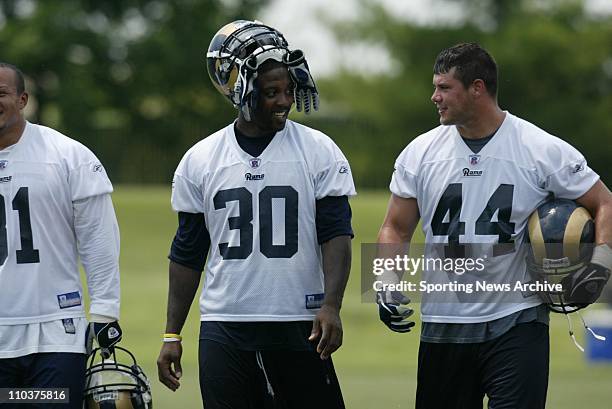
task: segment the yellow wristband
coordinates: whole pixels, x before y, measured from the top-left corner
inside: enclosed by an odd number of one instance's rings
[[[180,334],[170,333],[165,333],[163,336],[163,342],[180,342],[182,341],[182,337]]]

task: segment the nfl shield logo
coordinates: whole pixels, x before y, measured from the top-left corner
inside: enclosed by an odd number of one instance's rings
[[[249,160],[249,163],[252,168],[258,168],[260,166],[261,160],[262,159],[257,158],[253,158]]]
[[[6,168],[8,164],[8,160],[0,160],[0,169],[4,169]]]
[[[479,163],[480,159],[480,155],[470,155],[469,157],[469,161],[470,165],[477,165]]]

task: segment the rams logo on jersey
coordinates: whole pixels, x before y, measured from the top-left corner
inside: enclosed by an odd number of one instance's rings
[[[482,176],[483,172],[482,170],[472,170],[468,168],[463,168],[462,171],[464,177],[477,177]]]
[[[246,173],[245,176],[245,180],[250,181],[264,180],[264,174],[256,174]]]

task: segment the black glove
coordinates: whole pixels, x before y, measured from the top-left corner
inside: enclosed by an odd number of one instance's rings
[[[311,74],[303,52],[300,50],[293,50],[285,55],[285,61],[291,77],[295,84],[294,97],[295,97],[296,109],[299,113],[303,109],[306,114],[310,114],[311,108],[318,111],[319,97],[318,92]]]
[[[410,332],[415,323],[415,322],[407,320],[413,314],[414,310],[406,306],[410,301],[410,299],[398,291],[381,291],[377,293],[377,301],[379,308],[379,317],[382,322],[393,331],[401,333]]]
[[[587,305],[596,302],[602,292],[610,277],[610,269],[612,262],[612,251],[608,245],[604,244],[595,247],[591,260],[586,266],[567,276],[561,282],[565,295],[565,299],[570,302],[577,305]]]
[[[109,358],[113,352],[113,348],[122,338],[122,331],[117,320],[112,322],[104,323],[99,323],[95,322],[91,324],[91,329],[98,345],[101,349],[101,353],[104,359]]]

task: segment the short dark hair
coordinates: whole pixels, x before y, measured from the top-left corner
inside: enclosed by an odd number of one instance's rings
[[[18,95],[24,94],[25,90],[25,82],[23,74],[19,68],[12,64],[3,62],[0,62],[0,68],[6,68],[10,69],[15,73],[16,85],[16,90]]]
[[[487,91],[492,97],[496,97],[497,93],[497,64],[491,55],[482,47],[476,43],[460,43],[444,50],[440,52],[436,59],[434,66],[434,74],[442,74],[447,73],[455,66],[455,77],[467,88],[477,79],[481,79],[485,84]]]

